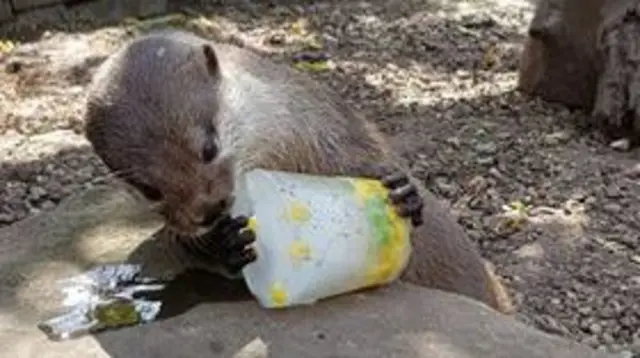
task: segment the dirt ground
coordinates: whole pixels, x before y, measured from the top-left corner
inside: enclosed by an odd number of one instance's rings
[[[579,128],[583,114],[521,96],[515,90],[518,55],[532,8],[525,0],[473,2],[399,1],[322,1],[304,5],[260,5],[248,1],[234,9],[203,0],[188,13],[202,17],[188,22],[205,33],[223,32],[272,54],[278,61],[290,58],[300,44],[309,44],[306,32],[316,35],[331,56],[332,70],[311,74],[340,92],[351,105],[379,124],[395,145],[412,163],[412,171],[446,202],[486,257],[494,263],[515,297],[521,319],[547,331],[598,347],[640,355],[640,167],[637,150],[621,151]],[[4,69],[0,74],[0,226],[14,222],[40,210],[49,210],[70,193],[109,177],[106,170],[85,144],[64,139],[71,130],[81,133],[84,89],[95,66],[139,25],[92,28],[98,22],[82,17],[81,11],[67,18],[66,29],[74,32],[51,30],[0,56]],[[12,151],[12,146],[36,135],[55,143],[52,153]],[[2,28],[5,37],[26,31],[28,21]]]

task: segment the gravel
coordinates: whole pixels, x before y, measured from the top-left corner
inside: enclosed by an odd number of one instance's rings
[[[208,18],[225,24],[226,30],[277,57],[290,56],[309,39],[300,29],[304,18],[310,33],[317,35],[332,60],[332,70],[312,74],[335,89],[355,108],[379,124],[412,165],[412,170],[447,204],[485,256],[494,263],[515,297],[520,319],[546,331],[614,351],[626,351],[626,355],[640,357],[640,171],[636,150],[622,143],[607,143],[581,129],[583,114],[519,95],[514,89],[519,52],[531,10],[526,1],[446,1],[374,1],[326,1],[288,6],[246,1],[240,8],[223,7],[211,1],[200,1],[198,9]],[[82,34],[50,33],[32,44],[2,58],[0,116],[0,226],[19,220],[34,212],[51,209],[67,195],[98,180],[108,179],[107,172],[80,135],[83,91],[96,64],[129,32],[108,27]]]

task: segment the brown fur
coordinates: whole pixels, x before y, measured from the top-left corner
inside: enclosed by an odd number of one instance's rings
[[[234,175],[256,167],[269,169],[327,175],[370,176],[375,165],[402,168],[376,127],[351,110],[335,94],[309,78],[245,50],[228,45],[214,44],[215,58],[202,51],[205,40],[180,32],[165,32],[135,41],[115,55],[101,70],[90,95],[87,120],[88,136],[103,159],[115,170],[129,169],[152,184],[172,193],[171,199],[185,198],[175,206],[170,205],[164,211],[169,218],[177,216],[174,212],[194,212],[192,197],[204,196],[210,202],[230,194],[231,180],[229,168],[220,171],[224,176],[216,178],[215,167],[233,162]],[[512,312],[512,307],[502,285],[463,231],[437,199],[414,180],[419,187],[424,200],[424,224],[414,230],[412,237],[414,253],[403,279],[416,284],[458,293],[477,299],[503,312]],[[193,119],[205,114],[213,120],[221,149],[217,162],[204,166],[197,156],[204,124]],[[193,222],[168,221],[183,231],[196,232]],[[162,60],[149,57],[163,47],[166,55]],[[205,75],[208,64],[210,69],[219,65],[219,71],[212,76]],[[221,187],[214,191],[205,191],[208,184]],[[179,74],[172,69],[186,67]]]

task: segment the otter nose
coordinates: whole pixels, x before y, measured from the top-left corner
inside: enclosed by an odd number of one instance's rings
[[[212,225],[222,214],[227,207],[227,203],[225,199],[215,203],[204,203],[201,208],[202,215],[200,219],[197,223],[200,227],[201,226],[207,227]]]

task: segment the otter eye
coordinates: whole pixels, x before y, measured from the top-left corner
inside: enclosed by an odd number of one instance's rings
[[[212,161],[216,156],[218,152],[218,150],[215,142],[213,139],[209,139],[205,144],[202,151],[202,160],[206,163],[208,163]]]

